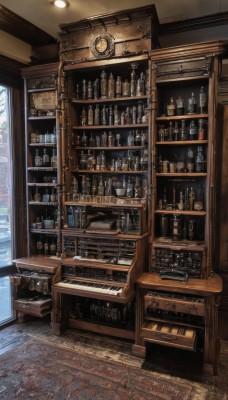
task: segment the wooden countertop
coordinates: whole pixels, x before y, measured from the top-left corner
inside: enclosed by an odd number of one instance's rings
[[[137,285],[141,288],[173,292],[179,293],[203,295],[204,296],[208,296],[212,294],[218,294],[222,292],[222,281],[221,277],[215,274],[207,279],[197,279],[189,278],[187,282],[183,282],[172,280],[166,280],[160,278],[159,274],[155,273],[143,273],[137,280]]]
[[[47,257],[40,255],[42,256],[21,257],[23,258],[14,259],[13,261],[16,265],[18,267],[23,268],[27,268],[32,267],[32,270],[40,272],[46,272],[55,273],[60,265],[61,260],[59,258],[55,257],[51,258],[47,256]]]

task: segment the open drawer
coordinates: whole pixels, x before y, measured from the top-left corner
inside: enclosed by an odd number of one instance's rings
[[[173,297],[166,297],[164,294],[164,297],[150,294],[146,294],[144,297],[145,312],[149,308],[158,309],[162,310],[169,311],[184,313],[193,315],[204,316],[205,314],[205,304],[203,299],[199,299],[199,301],[187,299],[181,299]]]
[[[32,299],[32,298],[26,299],[28,298],[22,298],[14,300],[14,308],[15,310],[24,314],[28,314],[40,317],[44,316],[49,313],[51,312],[52,306],[52,301],[50,298],[42,297]]]
[[[145,340],[158,343],[164,345],[186,349],[195,350],[196,340],[196,330],[188,327],[177,325],[169,324],[165,322],[145,321],[142,327],[141,333],[141,337]]]

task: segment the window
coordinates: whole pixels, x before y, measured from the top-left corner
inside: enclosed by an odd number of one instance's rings
[[[9,107],[10,89],[0,85],[0,296],[1,300],[0,305],[0,324],[11,319],[13,317],[12,310],[12,299],[9,278],[6,272],[4,272],[6,267],[12,265],[12,242],[11,231],[12,209],[11,205],[12,199],[11,192],[11,152],[10,118]]]

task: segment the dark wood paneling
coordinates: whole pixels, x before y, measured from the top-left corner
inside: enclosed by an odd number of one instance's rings
[[[37,27],[23,18],[14,13],[5,7],[0,4],[0,29],[20,39],[25,42],[30,44],[33,46],[38,46],[45,45],[56,42],[56,39],[55,39],[47,33]]]
[[[23,82],[21,76],[21,68],[26,66],[26,65],[16,61],[1,55],[0,56],[0,83],[11,87],[23,87]]]
[[[202,29],[223,25],[228,25],[228,12],[224,12],[220,13],[212,14],[210,15],[201,17],[193,18],[182,21],[178,21],[162,24],[160,26],[160,35],[164,35],[177,33],[195,30],[198,29]]]

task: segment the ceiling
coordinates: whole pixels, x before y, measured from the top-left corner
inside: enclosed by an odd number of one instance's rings
[[[228,12],[228,0],[124,0],[69,0],[69,7],[65,9],[58,9],[50,4],[50,0],[1,0],[0,4],[50,35],[54,38],[58,39],[60,30],[59,25],[75,22],[85,18],[114,12],[126,9],[134,8],[154,4],[156,8],[157,13],[160,24],[169,23],[177,21],[186,21],[192,18],[201,17],[224,12]]]

